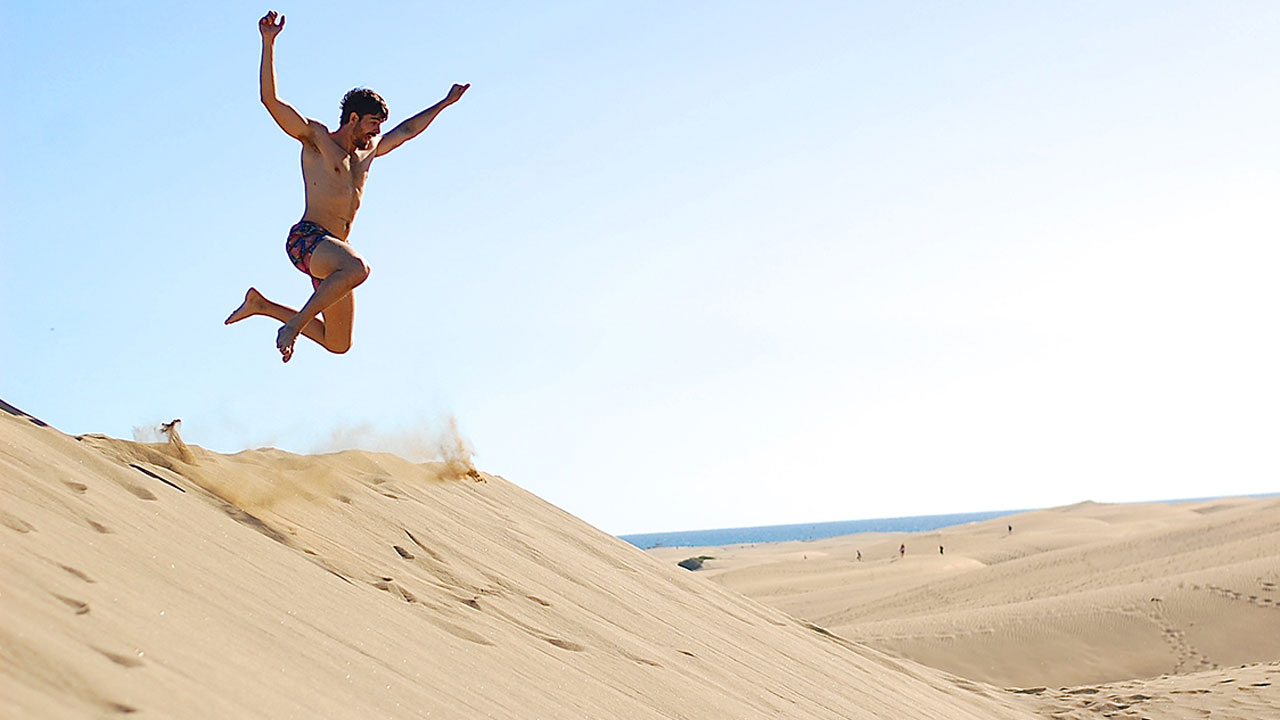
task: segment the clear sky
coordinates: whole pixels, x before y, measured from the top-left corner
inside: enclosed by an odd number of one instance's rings
[[[311,286],[288,262],[282,243],[303,210],[297,146],[258,103],[259,3],[16,2],[0,5],[6,157],[0,189],[0,397],[68,431],[131,437],[134,429],[181,416],[186,441],[224,452],[269,445],[300,452],[413,445],[452,414],[476,450],[476,462],[612,533],[676,530],[1276,491],[1280,459],[1279,145],[1280,4],[1272,2],[807,2],[297,3],[276,46],[279,94],[305,114],[334,125],[343,91],[369,85],[389,100],[391,125],[441,99],[454,81],[473,87],[420,137],[375,162],[351,239],[374,269],[357,294],[355,349],[337,357],[304,340],[287,366],[274,350],[275,323],[263,318],[222,326],[249,286],[298,307]]]

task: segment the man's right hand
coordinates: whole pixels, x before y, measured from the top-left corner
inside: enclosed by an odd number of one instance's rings
[[[259,22],[259,30],[264,40],[273,40],[283,29],[285,22],[285,16],[279,15],[274,11],[269,11]],[[275,23],[278,16],[279,24]]]

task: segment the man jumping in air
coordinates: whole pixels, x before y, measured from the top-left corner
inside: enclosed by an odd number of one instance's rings
[[[274,65],[274,41],[285,25],[285,17],[271,10],[259,21],[262,49],[260,72],[261,100],[279,127],[302,143],[301,163],[305,190],[305,209],[301,221],[290,229],[285,249],[294,265],[312,278],[313,294],[299,311],[271,301],[250,286],[243,303],[224,321],[227,325],[260,314],[283,322],[275,341],[285,363],[291,358],[297,336],[302,334],[334,353],[344,353],[351,347],[354,311],[353,289],[365,281],[370,271],[367,262],[346,242],[372,161],[422,133],[442,110],[458,101],[470,85],[454,85],[443,100],[404,121],[384,135],[380,135],[381,124],[387,119],[388,109],[382,98],[370,89],[354,88],[342,100],[340,128],[332,132],[319,121],[303,117],[295,108],[277,98]]]

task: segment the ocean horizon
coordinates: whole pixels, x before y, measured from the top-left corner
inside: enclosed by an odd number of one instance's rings
[[[772,542],[809,541],[865,532],[923,532],[973,522],[977,522],[1036,510],[1032,509],[1021,509],[837,521],[825,522],[629,534],[616,536],[643,550],[659,547],[697,547],[739,545]],[[1280,492],[1251,494],[1118,502],[1109,504],[1177,503],[1198,502],[1234,498],[1255,498],[1280,497]]]
[[[693,547],[738,545],[770,542],[809,541],[865,532],[919,532],[1022,513],[1027,509],[865,519],[841,521],[663,532],[620,535],[619,538],[643,550],[659,547]]]

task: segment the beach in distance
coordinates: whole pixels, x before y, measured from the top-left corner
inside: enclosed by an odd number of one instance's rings
[[[1010,689],[1051,717],[1280,717],[1280,498],[1274,496],[1127,504],[1082,503],[917,532],[868,532],[810,541],[654,548],[648,554],[672,564],[693,558],[701,560],[696,575],[826,629],[842,638],[985,685]]]
[[[1016,510],[996,511],[808,523],[620,535],[620,538],[640,548],[717,546],[794,541],[808,541],[865,532],[917,532],[996,518],[1021,512]]]

